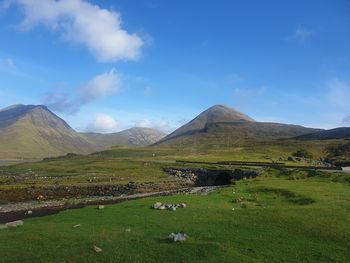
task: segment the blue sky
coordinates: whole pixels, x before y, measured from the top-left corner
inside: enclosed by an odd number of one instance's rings
[[[350,85],[350,2],[346,0],[303,0],[277,1],[240,0],[197,1],[133,0],[123,1],[101,0],[2,0],[0,6],[0,108],[13,104],[45,104],[79,131],[113,132],[134,126],[154,127],[169,132],[214,104],[227,104],[245,113],[257,120],[298,124],[314,127],[329,128],[340,126],[350,126]]]

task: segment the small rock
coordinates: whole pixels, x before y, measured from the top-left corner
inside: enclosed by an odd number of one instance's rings
[[[38,201],[44,200],[44,196],[43,195],[39,195],[37,198]]]
[[[162,203],[160,202],[156,202],[153,206],[154,209],[159,209],[162,205]]]
[[[131,232],[131,230],[132,229],[129,228],[125,229],[125,232]]]
[[[16,220],[18,221],[9,222],[5,224],[8,228],[16,228],[17,226],[21,226],[25,223],[21,220]]]
[[[28,215],[34,214],[33,213],[33,211],[29,210],[25,213]]]
[[[102,251],[102,249],[94,245],[93,248],[93,250],[97,253],[103,252]]]
[[[189,237],[185,234],[180,233],[174,234],[176,233],[172,233],[167,237],[174,242],[182,242],[187,241],[185,240]]]
[[[99,205],[98,208],[100,210],[105,208],[104,205]]]
[[[182,203],[181,206],[182,208],[186,208],[187,207],[186,203]]]
[[[73,226],[73,228],[77,228],[81,226],[81,224],[77,224]]]
[[[173,206],[168,209],[171,211],[176,211],[177,210],[176,206]]]
[[[233,211],[236,209],[232,208],[232,212]]]
[[[161,210],[165,210],[166,209],[165,205],[160,206],[158,209]]]

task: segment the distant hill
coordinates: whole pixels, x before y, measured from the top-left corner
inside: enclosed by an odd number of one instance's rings
[[[46,106],[40,105],[14,105],[1,110],[0,111],[0,158],[40,158],[50,156],[56,156],[70,152],[77,153],[86,153],[94,151],[98,148],[73,129],[63,120],[49,110]]]
[[[297,139],[304,140],[322,140],[341,139],[350,139],[350,127],[339,127],[341,128],[337,128],[328,130],[317,131],[319,132],[304,135],[298,136]]]
[[[157,142],[166,136],[166,134],[160,131],[154,129],[148,128],[139,127],[135,127],[119,132],[107,134],[91,133],[82,133],[89,141],[100,147],[104,147],[104,148],[116,145],[123,145],[142,146],[146,146]]]
[[[223,105],[216,105],[203,112],[191,121],[173,132],[157,143],[155,145],[191,145],[195,144],[200,145],[228,145],[230,144],[241,145],[248,142],[274,140],[275,139],[288,138],[315,132],[319,130],[296,125],[292,125],[275,123],[271,123],[257,122],[248,116],[238,111]]]

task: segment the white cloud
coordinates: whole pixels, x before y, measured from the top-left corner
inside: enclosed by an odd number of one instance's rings
[[[166,133],[170,133],[184,124],[188,122],[188,120],[187,119],[183,119],[179,121],[170,121],[162,118],[160,119],[155,119],[149,120],[151,119],[145,119],[139,120],[134,122],[134,127],[140,127],[151,128],[162,131]]]
[[[4,0],[0,2],[0,11],[1,11],[8,8],[10,5],[12,1],[13,0]]]
[[[144,92],[144,96],[148,97],[152,95],[153,91],[151,87],[147,86],[146,88],[145,86]]]
[[[233,74],[229,74],[227,77],[227,80],[229,84],[236,84],[240,82],[244,81],[244,79],[241,75],[236,73],[231,73]]]
[[[302,42],[310,38],[314,33],[306,28],[299,25],[295,31],[290,35],[285,38],[288,41],[297,41]]]
[[[112,117],[106,114],[100,113],[101,114],[97,114],[92,122],[92,123],[89,124],[86,130],[90,132],[108,133],[112,132],[116,132],[119,127],[118,122]]]
[[[15,68],[15,64],[13,60],[14,59],[8,58],[1,58],[0,61],[1,65],[5,66],[3,67],[11,68]]]
[[[235,98],[239,98],[254,97],[263,95],[266,91],[267,88],[264,86],[262,86],[256,89],[242,88],[235,88],[234,90],[234,94]]]
[[[43,103],[47,106],[54,111],[60,112],[71,113],[75,113],[80,110],[81,107],[92,102],[93,101],[102,98],[106,96],[117,92],[121,90],[122,86],[122,81],[120,76],[115,69],[111,69],[111,70],[96,76],[89,81],[83,85],[77,90],[77,94],[75,98],[70,98],[66,93],[55,92],[47,94],[45,96],[43,99]]]
[[[15,63],[14,59],[13,59],[9,57],[0,57],[0,72],[4,72],[7,74],[12,75],[16,77],[34,80],[38,80],[41,81],[41,80],[38,76],[34,76],[31,74],[25,71],[23,71],[21,65],[23,66],[23,63],[19,63],[17,60]]]
[[[335,106],[339,108],[348,109],[350,109],[350,85],[347,83],[343,81],[336,78],[335,78],[328,83],[328,87],[329,91],[328,96],[329,101]]]
[[[350,116],[346,116],[348,117],[345,117],[342,121],[341,125],[350,126]]]
[[[69,42],[85,45],[89,50],[99,61],[106,62],[111,62],[119,60],[135,60],[139,57],[141,48],[144,43],[142,39],[137,35],[128,33],[122,26],[121,16],[119,12],[107,10],[83,0],[12,0],[23,8],[24,12],[24,18],[19,27],[23,30],[28,30],[39,25],[44,25],[50,29],[58,32],[62,35],[63,39]]]
[[[118,92],[121,88],[122,85],[121,78],[117,73],[115,69],[109,71],[96,76],[83,86],[80,90],[80,95],[81,103],[84,104],[96,99],[103,97],[112,93]]]
[[[64,93],[57,93],[53,92],[45,95],[43,99],[42,98],[42,103],[48,107],[52,110],[56,112],[65,113],[74,113],[78,112],[81,106],[81,104],[80,104],[75,101],[70,99],[68,95]]]
[[[135,123],[137,127],[140,127],[151,128],[153,125],[150,120],[146,119],[138,121]]]

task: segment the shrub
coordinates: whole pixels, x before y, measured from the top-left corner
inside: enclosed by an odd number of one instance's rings
[[[292,154],[295,157],[305,158],[312,159],[312,154],[307,151],[304,149],[299,149],[299,150]]]

